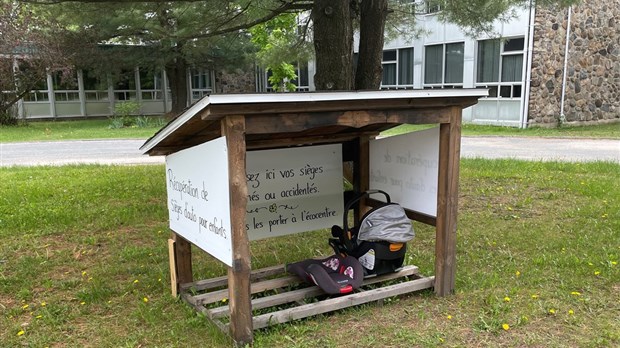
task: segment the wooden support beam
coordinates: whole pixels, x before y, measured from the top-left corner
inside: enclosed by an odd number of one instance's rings
[[[405,123],[414,124],[443,123],[449,121],[449,115],[450,108],[439,108],[434,110],[428,109],[417,109],[413,108],[402,110],[384,110],[378,111],[374,110],[318,112],[301,112],[293,114],[281,113],[283,114],[270,114],[254,115],[246,118],[246,128],[247,134],[264,134],[291,133],[306,131],[310,129],[331,126],[342,126],[356,128],[361,128],[369,125],[378,124],[401,124]]]
[[[264,291],[287,286],[288,285],[299,283],[300,279],[295,276],[286,276],[280,278],[265,280],[251,284],[250,292],[251,294],[263,292]],[[229,292],[229,289],[222,289],[193,296],[193,300],[198,304],[204,305],[212,303],[219,302],[227,296]]]
[[[456,242],[458,199],[459,167],[460,156],[462,111],[460,107],[452,107],[450,123],[444,123],[440,125],[438,192],[437,207],[436,230],[435,271],[435,293],[440,296],[444,296],[454,292],[456,267]]]
[[[176,298],[179,292],[180,285],[177,280],[176,264],[175,251],[175,243],[173,239],[168,239],[169,262],[170,276],[171,292],[172,296]]]
[[[357,192],[363,192],[369,190],[369,165],[370,157],[369,153],[370,137],[362,135],[358,139],[356,153],[356,157],[354,160],[354,190]],[[354,211],[354,218],[356,222],[359,222],[364,213],[368,210],[368,206],[366,204],[366,198],[361,199]]]
[[[228,282],[228,275],[225,276],[217,277],[209,279],[196,281],[197,282],[180,284],[180,290],[184,291],[190,289],[193,291],[201,291],[208,290],[221,287],[226,286]],[[269,277],[286,273],[285,265],[276,265],[278,266],[273,266],[251,271],[250,279],[253,281],[258,280]]]
[[[322,136],[293,137],[281,138],[276,138],[257,140],[248,139],[247,144],[247,149],[256,150],[256,149],[277,148],[304,145],[314,145],[336,143],[347,142],[356,139],[360,134],[371,138],[376,137],[380,132],[374,132],[351,133],[333,134]]]
[[[169,253],[171,267],[174,267],[174,270],[170,269],[174,276],[171,274],[171,280],[175,278],[175,283],[174,287],[178,290],[179,284],[191,282],[193,281],[191,251],[191,243],[179,235],[174,232],[171,232],[171,236],[173,251]],[[173,290],[173,297],[175,295]]]
[[[231,228],[231,233],[233,260],[233,265],[228,270],[229,305],[231,313],[230,332],[236,346],[242,346],[252,344],[253,336],[250,290],[250,274],[251,270],[249,242],[245,226],[247,200],[245,122],[244,116],[225,116],[221,122],[222,135],[226,136],[229,165]]]

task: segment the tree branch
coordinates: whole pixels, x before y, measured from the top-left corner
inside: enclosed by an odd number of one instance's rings
[[[213,31],[199,35],[193,35],[190,37],[183,37],[186,39],[192,39],[207,38],[237,31],[250,28],[254,26],[268,21],[278,16],[279,15],[298,7],[300,2],[307,3],[307,0],[289,0],[287,1],[282,1],[282,5],[278,8],[274,9],[268,14],[264,16],[253,21],[230,27]]]
[[[18,0],[21,2],[34,4],[45,5],[49,5],[65,3],[115,3],[141,3],[148,2],[157,3],[180,2],[200,2],[205,0],[146,0],[148,1],[142,0]]]
[[[19,2],[44,5],[49,5],[65,3],[115,3],[142,3],[146,2],[159,3],[182,2],[201,2],[205,0],[18,0]],[[311,9],[312,0],[281,0],[282,3],[286,3],[291,4],[289,9],[298,10],[307,10]]]

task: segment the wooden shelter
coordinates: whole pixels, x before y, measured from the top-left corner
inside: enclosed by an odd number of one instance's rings
[[[345,92],[223,95],[212,95],[197,102],[147,141],[141,149],[150,155],[168,155],[225,136],[228,152],[232,255],[232,264],[226,277],[196,281],[192,278],[191,244],[173,231],[170,252],[173,293],[178,289],[189,303],[213,320],[229,313],[229,324],[217,324],[222,328],[229,331],[236,344],[252,343],[252,330],[273,323],[282,322],[421,289],[433,287],[436,294],[442,296],[453,293],[455,281],[455,253],[462,109],[475,104],[478,99],[487,95],[487,91],[479,89],[443,89],[438,90],[413,90]],[[277,300],[252,301],[252,293],[285,286],[291,282],[290,277],[264,280],[284,270],[282,266],[252,272],[250,261],[250,248],[245,223],[247,198],[246,171],[246,151],[323,144],[343,144],[343,161],[353,162],[353,187],[358,191],[369,190],[369,142],[381,132],[402,124],[439,124],[439,149],[436,217],[410,210],[406,211],[410,218],[436,227],[435,272],[434,277],[418,277],[413,281],[327,300],[325,304],[315,303],[313,307],[295,308],[275,315],[252,317],[252,309],[299,299],[291,294],[280,294]],[[206,309],[203,304],[216,302],[223,297],[229,298],[229,304],[224,308]],[[359,218],[361,212],[378,203],[371,199],[365,199],[356,210],[355,219]],[[185,291],[190,288],[211,291],[195,296]],[[410,276],[417,269],[410,267],[395,276]],[[306,297],[317,288],[301,293],[302,298]]]

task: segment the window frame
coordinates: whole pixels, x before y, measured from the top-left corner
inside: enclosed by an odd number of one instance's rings
[[[489,88],[489,96],[485,99],[508,99],[513,100],[523,98],[523,67],[525,55],[525,37],[519,36],[506,38],[503,40],[499,38],[480,40],[477,41],[476,52],[476,61],[475,86],[481,88]],[[499,42],[498,70],[496,76],[493,77],[494,81],[479,82],[480,63],[480,43],[485,41],[495,41]],[[520,76],[518,80],[514,81],[503,81],[506,61],[505,57],[514,57],[521,56],[521,66],[516,68]],[[507,45],[512,39],[523,40],[523,46],[520,50],[516,49],[505,50]]]
[[[382,61],[382,69],[383,67],[382,79],[380,88],[383,90],[392,89],[413,89],[414,85],[414,56],[415,50],[414,46],[406,46],[408,47],[392,48],[383,50]],[[385,84],[385,66],[387,65],[394,66],[394,74],[393,79],[396,84]],[[410,81],[402,81],[403,70],[407,64],[409,65],[410,71]],[[410,51],[410,62],[403,62],[403,57],[402,53],[405,51]],[[392,52],[393,51],[395,56],[394,59],[388,59],[384,60],[386,52]],[[410,83],[403,83],[408,82]]]
[[[190,97],[192,101],[196,101],[213,92],[214,87],[214,74],[211,69],[203,68],[197,68],[195,67],[190,69],[189,73],[190,77]],[[197,77],[199,81],[199,86],[195,87],[194,82]],[[206,82],[204,86],[202,82]]]
[[[392,87],[398,86],[398,49],[384,49],[382,52],[382,63],[381,61],[382,69],[382,73],[381,86]],[[385,79],[386,75],[386,66],[394,66],[393,72],[394,72],[393,78],[394,84],[384,84]],[[392,51],[394,54],[394,59],[389,59],[391,58],[386,59],[386,53],[391,53]]]
[[[442,8],[439,3],[434,2],[436,1],[430,0],[424,0],[424,14],[427,15],[434,15],[442,11]]]
[[[54,95],[54,101],[64,103],[80,103],[80,95],[78,77],[77,71],[72,72],[72,76],[74,88],[67,88],[72,86],[66,81],[62,80],[61,72],[55,72],[51,74],[52,82],[52,88]]]
[[[454,42],[447,42],[438,44],[426,45],[424,47],[424,56],[423,79],[423,87],[432,89],[435,88],[464,88],[464,61],[465,41],[456,41]],[[457,45],[461,45],[463,54],[462,55],[460,71],[461,71],[460,82],[447,82],[446,78],[447,68],[446,70],[447,55],[448,53],[447,46],[452,45]],[[440,75],[441,81],[439,82],[427,83],[427,69],[428,65],[427,56],[427,47],[438,47],[441,46],[441,63],[440,61],[441,71]]]
[[[153,71],[146,69],[138,68],[138,74],[140,90],[140,100],[145,101],[162,101],[164,97],[162,85],[163,81],[163,75],[161,71],[157,70]],[[144,81],[148,81],[150,85],[152,81],[152,88],[144,88]]]

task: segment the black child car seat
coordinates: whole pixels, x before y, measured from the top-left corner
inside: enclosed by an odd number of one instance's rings
[[[337,254],[352,256],[359,260],[364,269],[365,276],[379,275],[394,272],[402,266],[405,258],[407,242],[413,239],[415,234],[411,222],[400,205],[396,203],[392,203],[390,197],[386,192],[379,190],[369,190],[358,195],[346,203],[343,221],[343,228],[336,225],[332,227],[332,234],[333,238],[329,239],[329,243]],[[387,202],[369,211],[363,216],[359,225],[352,228],[348,227],[348,212],[359,200],[371,194],[382,193]]]

